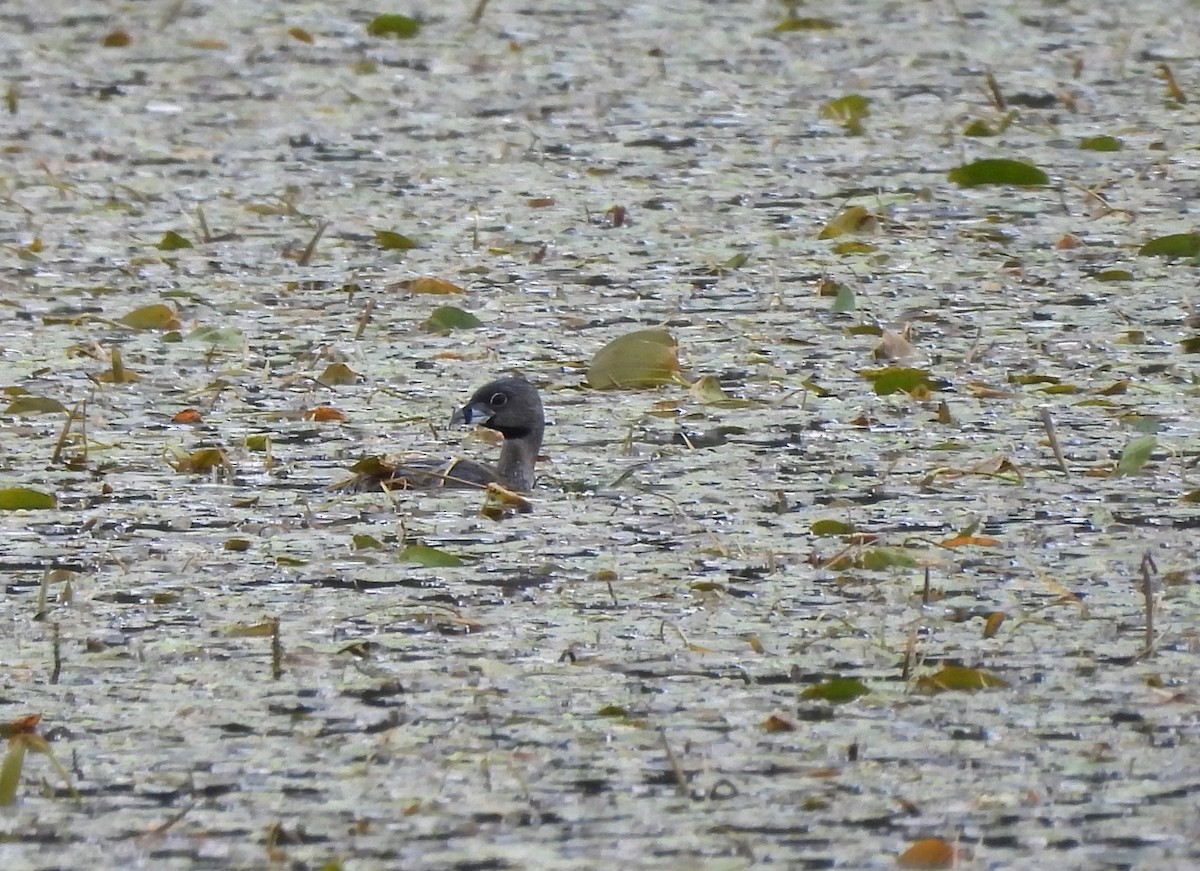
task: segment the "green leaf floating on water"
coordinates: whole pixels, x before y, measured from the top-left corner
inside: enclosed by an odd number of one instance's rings
[[[52,495],[28,488],[20,487],[0,489],[0,511],[27,510],[44,510],[56,507],[56,498]]]
[[[1112,473],[1112,477],[1122,477],[1137,474],[1149,460],[1153,451],[1158,446],[1154,435],[1144,435],[1132,439],[1125,447]]]
[[[1088,150],[1100,152],[1115,152],[1123,150],[1123,143],[1115,137],[1108,135],[1100,135],[1084,138],[1080,143],[1079,148],[1083,150]]]
[[[819,684],[809,687],[802,692],[801,698],[807,700],[821,700],[833,703],[846,703],[871,692],[864,683],[856,679],[844,678],[834,678]]]
[[[382,14],[373,19],[367,26],[367,33],[372,36],[398,38],[405,39],[415,37],[420,32],[421,22],[411,17],[401,14]]]
[[[16,416],[21,415],[30,416],[48,413],[64,413],[68,410],[60,401],[47,397],[29,395],[27,396],[20,396],[12,400],[4,410],[3,414]]]
[[[1200,255],[1200,233],[1193,232],[1167,235],[1155,238],[1142,245],[1138,252],[1139,256],[1159,256],[1171,258],[1194,257]]]
[[[810,527],[810,534],[817,536],[840,536],[853,534],[856,530],[854,525],[841,520],[827,519],[814,521]]]
[[[948,174],[949,181],[968,187],[987,185],[1037,186],[1049,184],[1049,177],[1044,171],[1033,165],[1022,161],[1000,158],[978,160],[951,170]]]
[[[442,306],[433,310],[423,326],[428,332],[447,333],[457,329],[472,329],[482,326],[483,322],[472,314],[460,308],[452,306]]]
[[[854,311],[856,307],[856,302],[855,295],[852,289],[845,285],[841,285],[838,289],[832,307],[833,313],[848,313]]]
[[[428,568],[458,567],[464,564],[461,558],[450,553],[431,547],[423,545],[408,545],[397,555],[400,561],[414,564]]]
[[[869,99],[859,94],[850,94],[829,101],[822,105],[820,112],[821,117],[841,124],[848,135],[855,136],[862,135],[864,131],[862,120],[869,116]]]
[[[650,329],[631,332],[610,341],[594,356],[587,373],[587,383],[595,389],[633,389],[660,386],[676,379],[680,370],[677,353],[678,347],[675,338],[666,330]]]
[[[987,671],[954,664],[943,664],[941,670],[934,674],[920,678],[917,682],[917,690],[929,693],[938,693],[950,691],[976,691],[981,689],[1009,687],[1009,683],[999,676]]]
[[[882,396],[902,392],[913,394],[940,389],[941,384],[935,381],[928,370],[904,367],[888,367],[883,369],[861,370],[858,374],[873,383],[875,393]]]
[[[919,564],[916,558],[902,548],[896,547],[879,547],[877,548],[870,548],[862,552],[860,563],[863,570],[882,571],[893,568],[917,568]]]
[[[197,328],[187,335],[186,340],[210,345],[214,347],[239,348],[244,344],[244,335],[237,327],[225,327],[203,326]]]
[[[156,247],[158,250],[167,251],[173,251],[192,248],[192,243],[184,237],[173,231],[167,231],[162,238]]]
[[[413,249],[419,247],[418,243],[411,238],[398,232],[387,230],[375,230],[374,233],[377,242],[382,249],[393,251],[400,251]]]

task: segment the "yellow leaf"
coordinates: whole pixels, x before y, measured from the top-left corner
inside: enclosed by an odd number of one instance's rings
[[[587,373],[588,384],[595,389],[633,389],[659,386],[676,379],[680,371],[675,338],[666,330],[650,329],[631,332],[614,339],[602,348],[592,360]]]
[[[976,691],[981,689],[1009,687],[1008,682],[996,675],[981,669],[976,669],[947,663],[935,674],[923,677],[917,681],[917,690],[933,694],[950,691]]]
[[[240,623],[227,630],[226,634],[231,637],[271,637],[277,630],[277,623],[273,620],[268,620],[253,624]]]
[[[118,319],[119,323],[136,330],[173,330],[181,328],[181,322],[175,310],[170,306],[159,303],[141,307],[130,312]]]
[[[318,380],[323,386],[348,385],[357,383],[360,378],[359,374],[355,372],[345,363],[337,362],[327,366]]]
[[[447,280],[434,277],[423,277],[399,282],[399,286],[413,293],[437,295],[442,295],[464,293],[463,288]]]
[[[863,206],[853,206],[844,210],[829,222],[825,226],[818,235],[818,239],[830,239],[846,234],[872,234],[878,231],[878,221],[876,216]]]
[[[23,510],[38,510],[51,509],[56,506],[56,498],[52,495],[28,488],[20,487],[0,489],[0,511]]]

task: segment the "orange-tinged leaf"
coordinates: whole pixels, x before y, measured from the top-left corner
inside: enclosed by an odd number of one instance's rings
[[[940,838],[929,838],[916,841],[903,853],[896,859],[899,867],[907,869],[946,869],[954,867],[957,857],[956,850],[950,842]]]
[[[413,293],[437,295],[465,293],[463,288],[447,280],[434,277],[421,277],[419,278],[398,282],[398,286],[408,290]]]
[[[308,419],[320,422],[341,421],[345,420],[345,414],[336,408],[329,406],[319,406],[308,411],[304,416]]]
[[[771,714],[762,722],[762,728],[768,732],[789,732],[794,731],[798,728],[795,722],[778,714]]]
[[[202,415],[197,409],[189,407],[175,414],[172,418],[172,422],[178,424],[198,424],[202,422]]]
[[[0,738],[7,739],[19,734],[27,734],[35,732],[40,722],[42,715],[40,713],[27,715],[5,723],[0,723]]]
[[[1006,617],[1005,613],[1000,611],[995,611],[988,615],[985,624],[983,635],[984,639],[989,639],[995,636]]]
[[[975,546],[994,547],[1000,544],[999,540],[994,538],[981,536],[963,535],[958,535],[940,542],[942,546],[952,548],[973,545]]]

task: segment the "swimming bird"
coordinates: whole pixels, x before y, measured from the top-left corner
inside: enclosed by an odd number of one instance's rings
[[[543,405],[538,391],[529,381],[519,377],[503,377],[489,382],[476,390],[465,405],[455,411],[450,425],[477,424],[501,433],[503,440],[499,460],[495,466],[464,458],[441,461],[422,459],[394,462],[379,458],[370,458],[355,465],[356,477],[340,485],[341,489],[363,491],[384,487],[388,489],[431,488],[484,488],[493,483],[510,490],[526,493],[534,488],[535,465],[543,440],[545,424]]]

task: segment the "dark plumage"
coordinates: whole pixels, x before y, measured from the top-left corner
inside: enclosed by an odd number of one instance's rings
[[[501,433],[504,438],[499,460],[495,468],[469,460],[458,461],[450,471],[451,476],[467,478],[472,484],[498,483],[509,489],[525,492],[533,489],[535,479],[534,468],[543,439],[545,426],[543,406],[537,390],[531,383],[521,378],[507,377],[492,381],[477,390],[465,406],[454,413],[450,423],[476,423]]]
[[[504,438],[498,463],[495,467],[469,459],[456,459],[440,462],[425,459],[395,463],[376,458],[356,465],[357,477],[340,486],[344,489],[363,491],[384,487],[392,489],[455,487],[481,488],[494,483],[515,491],[526,492],[533,489],[535,478],[534,467],[543,439],[545,422],[542,403],[537,389],[523,378],[507,377],[494,380],[476,390],[465,406],[455,411],[450,424],[478,424],[501,433]]]

